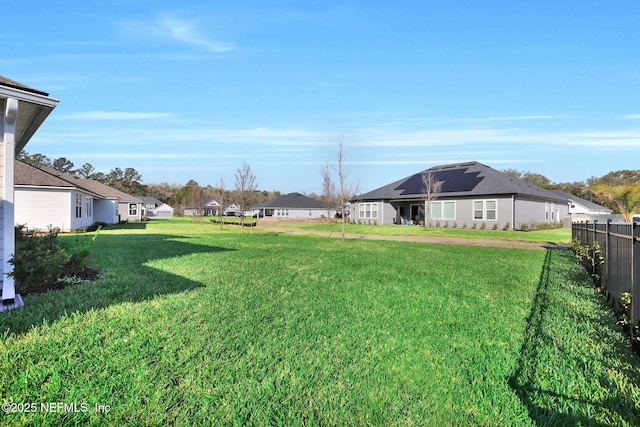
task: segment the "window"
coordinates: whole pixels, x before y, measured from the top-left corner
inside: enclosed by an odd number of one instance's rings
[[[556,211],[555,207],[555,203],[545,203],[545,219],[547,222],[550,218],[554,222],[556,218],[555,211]]]
[[[85,202],[86,211],[86,215],[88,218],[92,217],[92,203],[93,199],[90,197],[86,197]]]
[[[477,200],[473,202],[473,216],[474,220],[497,220],[497,200]]]
[[[82,196],[79,194],[75,194],[75,217],[77,218],[81,218],[82,216]]]
[[[378,203],[360,203],[359,206],[359,217],[362,218],[373,218],[377,219],[378,217]]]
[[[137,214],[137,204],[135,203],[130,203],[129,206],[129,216],[136,216]]]
[[[455,220],[455,201],[435,201],[431,203],[431,216],[433,220]]]

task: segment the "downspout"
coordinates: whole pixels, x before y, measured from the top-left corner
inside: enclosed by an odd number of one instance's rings
[[[516,229],[516,223],[515,225],[516,217],[515,207],[516,199],[516,194],[512,195],[512,226],[511,228],[514,232]]]
[[[2,178],[2,229],[3,245],[2,250],[3,264],[2,273],[4,273],[2,279],[2,305],[12,305],[15,301],[15,285],[14,278],[6,275],[13,270],[13,266],[7,261],[15,252],[14,210],[15,158],[15,125],[18,113],[19,104],[17,99],[13,98],[7,98],[5,109],[3,113],[4,128],[3,143],[3,166],[4,175]]]

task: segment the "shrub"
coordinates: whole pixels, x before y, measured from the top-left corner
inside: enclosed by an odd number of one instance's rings
[[[493,225],[492,230],[498,230],[498,225],[497,223]]]
[[[502,229],[504,231],[506,231],[510,229],[510,222],[507,222]]]
[[[47,234],[27,233],[24,225],[17,225],[15,229],[16,239],[16,247],[15,252],[8,262],[14,266],[14,270],[7,275],[15,279],[17,293],[40,293],[52,288],[56,288],[59,281],[66,277],[72,277],[85,271],[85,260],[97,235],[98,231],[88,242],[85,238],[81,244],[76,238],[76,245],[58,245],[57,238],[60,229],[49,226]]]
[[[578,263],[582,265],[593,279],[595,285],[599,288],[601,285],[601,267],[604,262],[604,259],[602,255],[600,244],[597,242],[590,246],[581,244],[577,239],[573,239],[570,244],[570,248],[575,255]]]

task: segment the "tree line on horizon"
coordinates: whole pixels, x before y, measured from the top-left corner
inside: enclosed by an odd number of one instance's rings
[[[95,180],[133,196],[150,196],[177,208],[197,206],[199,202],[207,198],[233,200],[233,190],[226,189],[222,180],[215,186],[210,185],[202,186],[195,180],[191,179],[184,185],[176,183],[170,184],[166,182],[144,184],[141,174],[134,168],[113,168],[107,173],[98,171],[88,162],[77,168],[72,161],[64,157],[52,160],[40,153],[30,154],[23,150],[18,156],[18,160],[39,168],[49,167],[71,176]],[[631,170],[627,169],[610,172],[600,177],[592,176],[584,181],[564,182],[554,182],[542,174],[505,168],[502,172],[528,183],[550,190],[561,190],[579,197],[610,208],[615,212],[623,215],[627,219],[633,214],[640,212],[640,170]],[[257,188],[252,188],[254,204],[282,195],[280,191],[259,191]],[[311,192],[308,196],[322,201],[326,197]],[[322,179],[326,181],[326,171],[321,173]]]
[[[166,182],[143,184],[142,176],[135,168],[113,168],[107,173],[97,171],[93,165],[86,163],[76,168],[74,163],[65,157],[52,160],[45,155],[39,153],[31,154],[23,150],[18,154],[17,159],[40,169],[48,167],[68,175],[80,178],[95,180],[132,196],[150,196],[181,211],[185,208],[200,207],[205,199],[212,198],[233,203],[236,188],[230,189],[225,188],[223,179],[215,186],[210,185],[202,186],[195,180],[191,179],[185,184],[174,183],[170,184]],[[255,186],[245,189],[248,193],[252,193],[249,199],[257,203],[282,195],[279,191],[261,191]],[[243,174],[242,178],[247,179],[251,177],[250,168],[245,164],[236,172]]]
[[[625,221],[629,221],[632,215],[640,213],[640,170],[625,169],[610,172],[600,177],[593,176],[585,181],[558,183],[553,182],[543,175],[529,172],[523,172],[513,169],[508,169],[501,171],[521,180],[548,190],[561,190],[595,203],[609,207],[616,213],[623,215]]]

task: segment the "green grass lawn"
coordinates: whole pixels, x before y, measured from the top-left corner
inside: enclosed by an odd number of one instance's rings
[[[345,224],[345,232],[359,234],[406,236],[432,236],[455,237],[478,239],[497,239],[536,242],[546,242],[558,244],[568,244],[571,239],[571,228],[562,228],[531,231],[491,230],[453,228],[433,227],[426,229],[421,226],[379,225]],[[330,231],[336,233],[341,232],[342,224],[334,222],[328,223],[282,223],[281,227],[291,227],[323,231]]]
[[[102,273],[99,281],[25,299],[26,308],[0,313],[0,402],[37,403],[38,412],[0,414],[2,425],[391,425],[637,425],[640,421],[640,366],[614,319],[567,252],[417,244],[401,242],[349,240],[267,233],[197,222],[186,218],[108,228],[99,234],[91,261]],[[45,413],[39,405],[46,402],[85,403],[86,412]],[[108,405],[108,412],[95,410],[95,405]]]

